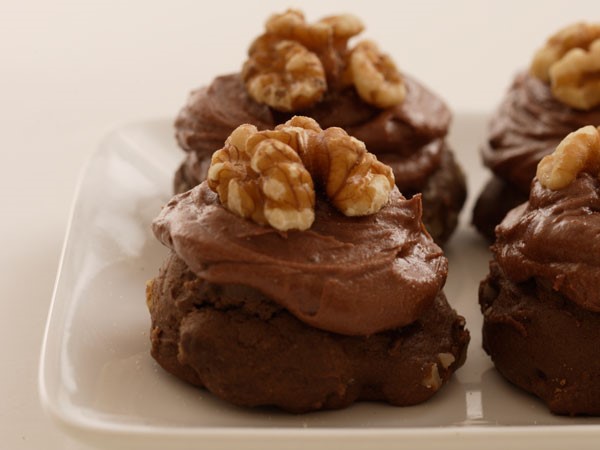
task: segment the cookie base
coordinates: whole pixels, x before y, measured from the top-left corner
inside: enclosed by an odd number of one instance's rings
[[[490,242],[495,241],[495,228],[504,218],[509,211],[528,200],[528,195],[497,177],[492,176],[486,184],[476,201],[473,211],[472,218],[472,223],[479,232]]]
[[[165,370],[186,381],[205,388],[222,399],[241,406],[275,406],[293,413],[345,407],[358,400],[379,400],[400,406],[417,404],[430,398],[464,362],[469,338],[462,319],[448,304],[443,293],[439,294],[433,306],[418,320],[409,326],[368,336],[347,336],[324,331],[306,325],[259,292],[245,286],[210,284],[197,277],[176,254],[170,254],[157,277],[148,284],[147,300],[152,320],[151,334],[152,355]]]
[[[479,299],[484,318],[483,333],[483,348],[491,357],[498,371],[513,384],[541,398],[553,413],[564,415],[600,415],[600,314],[582,309],[543,283],[532,280],[525,283],[515,284],[506,278],[497,263],[491,262],[489,276],[480,284]]]

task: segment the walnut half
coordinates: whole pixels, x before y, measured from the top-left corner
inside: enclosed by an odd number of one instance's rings
[[[242,71],[248,93],[259,103],[264,103],[280,111],[291,111],[308,108],[321,99],[327,88],[325,72],[322,64],[318,57],[299,43],[289,40],[275,40],[268,37],[256,39],[251,49],[253,56],[245,64]]]
[[[567,105],[577,109],[588,110],[600,104],[600,24],[576,23],[561,30],[549,38],[545,46],[536,52],[530,68],[530,73],[541,80],[550,84],[554,97]]]
[[[360,216],[373,214],[380,210],[387,201],[391,190],[395,183],[393,173],[390,167],[378,161],[375,155],[367,151],[365,144],[361,141],[347,134],[342,128],[332,127],[325,130],[310,143],[303,159],[311,172],[316,183],[323,187],[332,204],[346,216]]]
[[[600,128],[589,125],[567,135],[552,154],[545,156],[538,165],[536,176],[542,186],[552,190],[557,190],[565,188],[576,178],[579,173],[588,172],[596,176],[600,176]]]
[[[273,138],[268,138],[249,142],[250,138],[260,133],[253,125],[240,125],[226,142],[224,147],[213,154],[207,178],[209,186],[213,191],[217,192],[222,203],[226,208],[242,217],[251,219],[260,224],[268,224],[282,231],[293,229],[305,230],[311,226],[314,220],[314,207],[315,197],[312,179],[304,167],[297,153],[285,143]]]
[[[343,89],[353,85],[361,98],[366,102],[380,108],[387,108],[403,101],[405,94],[405,88],[402,77],[389,56],[384,54],[371,41],[363,41],[350,50],[347,42],[364,29],[362,22],[354,16],[349,14],[326,17],[314,23],[307,23],[302,12],[291,9],[281,14],[275,14],[267,20],[264,33],[255,39],[248,52],[248,58],[242,69],[242,77],[248,93],[255,101],[265,104],[278,111],[291,112],[309,108],[322,100],[327,90]]]
[[[344,56],[347,40],[362,31],[363,25],[356,17],[349,15],[331,16],[314,23],[307,23],[301,11],[291,9],[281,14],[275,14],[268,19],[265,26],[265,33],[255,39],[248,52],[248,59],[242,68],[242,76],[249,94],[257,102],[266,104],[277,110],[287,112],[305,109],[320,101],[327,89],[328,82],[336,82],[341,75],[344,67]]]
[[[552,83],[552,91],[555,97],[564,103],[575,108],[583,110],[589,110],[600,104],[600,37],[592,43],[587,51],[579,48],[573,49],[566,53],[564,57],[551,67],[550,72]]]
[[[317,122],[307,117],[295,117],[274,130],[258,131],[253,125],[243,125],[237,128],[227,140],[224,147],[213,155],[208,175],[209,188],[218,193],[222,204],[228,209],[241,217],[248,218],[260,224],[268,224],[281,231],[293,229],[304,230],[310,228],[314,220],[315,192],[313,182],[324,190],[333,205],[346,216],[361,216],[375,213],[384,206],[395,183],[391,168],[378,161],[376,157],[367,151],[363,143],[352,137],[340,128],[321,129]]]
[[[393,106],[402,102],[406,94],[406,89],[402,77],[391,59],[388,55],[381,53],[376,45],[370,41],[361,41],[353,50],[350,57],[350,70],[352,75],[352,79],[358,93],[363,100],[380,108],[387,108]]]

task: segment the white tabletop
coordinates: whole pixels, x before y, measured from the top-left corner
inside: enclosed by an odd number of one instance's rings
[[[80,168],[106,132],[127,122],[156,117],[174,117],[190,89],[210,81],[216,75],[238,70],[250,40],[260,32],[265,18],[272,12],[284,10],[286,4],[276,0],[254,2],[222,0],[215,2],[171,1],[30,1],[2,2],[0,17],[0,127],[3,145],[0,151],[0,195],[3,212],[1,268],[0,337],[3,349],[0,376],[0,447],[10,449],[60,449],[83,448],[58,430],[40,407],[37,389],[37,375],[40,346],[72,197]],[[576,20],[600,20],[600,2],[592,0],[529,2],[511,0],[497,1],[338,1],[306,0],[300,3],[310,19],[338,12],[351,12],[360,16],[368,27],[364,35],[379,42],[380,47],[391,54],[401,69],[412,74],[444,97],[455,111],[488,111],[497,103],[514,73],[528,64],[533,52],[553,30]],[[478,156],[473,148],[473,164],[478,164]]]

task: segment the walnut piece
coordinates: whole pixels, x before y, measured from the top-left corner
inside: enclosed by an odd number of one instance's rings
[[[274,139],[263,139],[248,145],[249,138],[259,133],[253,125],[240,125],[226,142],[224,147],[213,154],[207,178],[209,186],[213,191],[217,192],[222,203],[226,208],[242,217],[249,218],[260,224],[268,224],[281,231],[292,229],[304,230],[309,228],[314,220],[314,190],[312,180],[295,151],[284,143]]]
[[[304,167],[297,153],[289,146],[282,142],[275,139],[267,139],[256,145],[251,162],[251,169],[259,174],[261,192],[264,196],[264,214],[268,223],[275,228],[283,231],[294,228],[302,230],[309,228],[314,220],[314,208],[315,196],[313,184],[310,175]]]
[[[581,22],[573,24],[562,29],[549,38],[544,46],[535,53],[530,69],[530,73],[545,82],[550,82],[550,68],[561,59],[566,53],[575,48],[588,49],[591,43],[600,37],[600,24],[590,24]]]
[[[277,110],[287,112],[305,109],[320,101],[327,89],[328,80],[334,84],[341,75],[344,68],[343,54],[345,53],[347,40],[362,31],[363,25],[356,17],[349,15],[328,17],[312,24],[307,23],[301,11],[289,10],[284,13],[271,16],[266,23],[266,32],[255,40],[248,51],[249,57],[242,69],[242,76],[249,94],[257,102],[266,104]]]
[[[588,110],[600,104],[600,24],[576,23],[561,30],[549,38],[545,46],[536,53],[530,67],[530,73],[545,82],[550,84],[554,97],[566,105],[577,109]]]
[[[342,15],[332,16],[326,17],[318,21],[317,24],[324,24],[331,28],[334,38],[344,39],[347,40],[361,33],[364,29],[364,25],[356,16],[349,14],[344,14]]]
[[[600,177],[600,129],[590,125],[579,129],[566,136],[553,153],[544,157],[538,165],[536,176],[543,187],[553,190],[558,190],[566,187],[576,178],[579,173],[587,172]]]
[[[315,184],[323,189],[331,202],[339,211],[348,216],[360,216],[372,214],[380,210],[387,201],[391,190],[395,184],[393,173],[390,167],[377,160],[376,156],[368,152],[363,142],[351,137],[342,128],[332,127],[323,131],[314,119],[297,116],[275,129],[273,133],[281,133],[288,137],[277,136],[297,151],[305,166],[311,174]]]
[[[403,79],[389,56],[381,53],[375,44],[370,41],[363,41],[356,46],[353,50],[350,57],[350,70],[354,84],[358,93],[363,100],[380,108],[387,108],[393,106],[402,102],[406,94],[406,90]]]
[[[363,142],[349,135],[341,128],[333,127],[325,130],[318,144],[310,147],[310,152],[305,158],[305,164],[312,168],[311,172],[316,182],[323,186],[325,191],[333,205],[347,216],[360,216],[372,214],[380,210],[387,201],[390,193],[395,183],[393,173],[390,167],[377,160],[376,156],[368,152]]]
[[[283,13],[272,15],[266,22],[265,33],[255,39],[248,52],[248,59],[242,68],[242,77],[249,95],[258,102],[284,112],[297,111],[311,107],[322,99],[327,89],[338,90],[354,85],[363,100],[380,108],[385,108],[398,104],[404,99],[405,91],[403,80],[389,56],[382,54],[372,42],[361,42],[351,52],[348,48],[348,40],[363,31],[364,26],[358,18],[349,14],[326,17],[314,23],[307,23],[302,12],[291,9]]]
[[[318,57],[299,43],[289,40],[280,41],[265,37],[256,40],[251,49],[253,57],[246,62],[242,70],[242,76],[246,83],[247,92],[258,102],[264,103],[280,111],[293,111],[309,107],[321,99],[327,88],[325,72],[322,64]]]
[[[437,363],[432,363],[424,370],[428,370],[427,375],[422,379],[421,385],[428,389],[432,389],[432,390],[436,391],[440,388],[442,384],[442,380],[439,374],[439,369]]]
[[[306,22],[304,15],[301,11],[291,9],[281,14],[275,14],[270,17],[265,24],[266,34],[281,40],[293,40],[301,44],[311,51],[317,50],[328,44],[332,36],[332,30],[330,26],[320,23],[310,24]]]
[[[249,218],[260,224],[268,224],[281,231],[293,229],[305,230],[311,226],[314,220],[315,193],[313,183],[322,189],[335,207],[347,216],[361,216],[375,213],[384,206],[395,183],[391,168],[378,161],[376,157],[367,151],[364,143],[350,136],[340,128],[321,129],[317,122],[307,117],[294,117],[273,130],[259,131],[253,125],[243,125],[237,128],[227,140],[224,147],[213,155],[208,175],[209,188],[218,193],[222,204],[229,210],[242,217]]]
[[[573,49],[568,52],[556,63],[550,69],[551,84],[553,95],[562,102],[574,108],[585,110],[589,110],[600,104],[600,37],[589,46],[589,51],[578,48]]]
[[[290,9],[284,13],[271,16],[266,23],[266,36],[274,37],[278,39],[293,40],[301,44],[317,55],[324,65],[328,81],[335,83],[343,71],[345,64],[345,55],[347,51],[347,41],[364,30],[364,25],[357,17],[349,14],[326,17],[312,24],[306,22],[304,15],[301,11]]]
[[[456,360],[456,359],[452,353],[446,352],[445,352],[437,354],[440,363],[444,369],[448,369]]]

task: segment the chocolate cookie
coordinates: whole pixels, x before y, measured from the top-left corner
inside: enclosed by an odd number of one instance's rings
[[[422,196],[423,212],[423,222],[434,240],[441,245],[448,241],[457,226],[461,209],[466,199],[466,182],[462,169],[455,159],[452,151],[447,149],[442,152],[440,165],[436,170],[419,189],[406,189],[402,192],[408,199],[420,192]],[[385,157],[381,156],[382,161],[386,162]]]
[[[492,177],[477,200],[472,219],[474,226],[491,241],[495,240],[493,230],[511,208],[527,200],[531,182],[535,174],[537,165],[542,158],[551,153],[567,134],[587,125],[600,123],[600,104],[577,105],[560,95],[560,80],[552,79],[548,72],[551,65],[569,65],[567,54],[569,50],[576,48],[586,51],[590,47],[596,33],[596,39],[600,38],[598,25],[594,29],[586,24],[580,23],[557,32],[535,56],[529,72],[522,72],[517,75],[501,103],[490,120],[488,137],[481,150],[483,162],[492,172]],[[587,89],[586,83],[592,83],[592,79],[582,78],[576,89]],[[552,59],[542,55],[547,49],[552,55]],[[573,65],[572,78],[576,78],[577,68]],[[592,99],[589,94],[580,97]],[[558,46],[559,50],[552,50],[552,46]]]
[[[147,287],[147,302],[152,320],[152,355],[166,370],[235,404],[249,406],[270,405],[294,412],[344,407],[357,400],[382,400],[394,405],[411,405],[429,399],[464,362],[469,337],[462,318],[450,307],[442,291],[449,263],[423,226],[420,193],[407,200],[396,187],[392,169],[366,150],[366,145],[337,126],[324,129],[312,118],[297,116],[269,131],[245,124],[237,127],[213,156],[206,181],[172,198],[152,224],[155,236],[172,252],[159,274]]]
[[[256,290],[242,285],[209,283],[196,276],[176,254],[171,254],[163,266],[158,277],[148,287],[148,301],[152,317],[152,355],[164,369],[191,383],[205,387],[217,396],[234,404],[246,406],[273,405],[291,412],[304,412],[312,410],[342,408],[357,400],[382,400],[398,406],[412,405],[430,398],[464,362],[469,337],[464,328],[464,319],[456,314],[448,304],[443,293],[438,294],[433,304],[414,322],[406,326],[366,336],[349,336],[325,331],[306,325],[280,306]]]
[[[490,274],[480,285],[479,300],[484,317],[483,345],[501,374],[514,384],[541,398],[555,414],[600,414],[600,290],[600,164],[600,128],[586,126],[566,136],[553,153],[540,161],[527,202],[511,210],[496,229],[496,241],[491,248],[495,259],[490,263]]]
[[[473,209],[472,222],[479,232],[491,242],[495,240],[495,228],[504,218],[509,211],[527,201],[528,196],[517,188],[494,175],[485,185],[478,198]]]
[[[483,336],[483,348],[491,357],[498,371],[507,379],[521,388],[541,398],[553,413],[571,415],[579,414],[600,415],[600,361],[598,350],[600,346],[600,314],[579,307],[546,284],[531,280],[527,282],[515,283],[508,280],[496,262],[490,265],[491,274],[480,285],[479,300],[484,317]]]
[[[424,222],[436,242],[444,244],[456,227],[458,215],[466,198],[465,178],[446,141],[452,115],[444,102],[412,77],[398,72],[388,56],[380,53],[373,44],[360,43],[352,48],[347,47],[347,40],[364,28],[358,19],[347,15],[325,19],[319,22],[319,36],[299,11],[288,11],[268,19],[265,33],[257,38],[250,48],[249,55],[242,72],[218,77],[208,86],[192,92],[187,103],[180,112],[175,123],[177,142],[188,154],[175,176],[175,192],[181,192],[205,180],[211,154],[222,146],[224,141],[237,126],[244,123],[255,125],[259,130],[270,129],[296,115],[312,117],[324,127],[340,127],[366,144],[368,150],[393,169],[398,188],[407,196],[423,192]],[[279,90],[279,95],[270,95],[275,88],[264,88],[258,99],[251,79],[258,67],[268,72],[269,80],[295,79],[296,74],[273,74],[267,61],[276,61],[267,42],[280,42],[281,38],[301,44],[315,57],[311,61],[318,67],[317,56],[323,67],[322,81],[327,87],[309,106],[302,95],[299,108],[282,108],[277,101],[269,105],[269,99],[290,95],[291,86]],[[364,95],[359,81],[372,75],[368,73],[355,73],[353,66],[354,55],[366,47],[370,48],[367,53],[387,66],[385,95]],[[337,26],[331,29],[332,37],[322,40],[323,24],[344,21],[344,27]],[[341,29],[352,30],[351,34],[337,35]],[[286,21],[295,25],[288,27],[279,26]],[[376,66],[366,63],[366,67],[376,70]],[[390,103],[392,96],[399,97]],[[256,56],[257,51],[265,60]]]
[[[273,405],[292,412],[343,407],[359,399],[383,400],[395,405],[410,405],[429,399],[464,362],[469,335],[464,328],[464,319],[449,307],[442,290],[447,274],[447,259],[422,226],[420,194],[407,201],[393,184],[390,169],[373,158],[367,159],[365,169],[349,178],[352,184],[375,168],[386,173],[384,203],[362,216],[348,216],[338,210],[335,202],[320,189],[316,195],[312,221],[301,229],[286,228],[284,232],[263,222],[263,216],[240,217],[236,190],[217,195],[206,182],[172,198],[152,225],[156,237],[173,251],[156,278],[147,285],[147,301],[152,320],[152,354],[165,369],[188,382],[205,387],[218,396],[241,406]],[[348,151],[346,146],[335,147],[339,142],[354,143],[354,138],[332,131],[309,131],[283,127],[276,136],[287,141],[292,133],[305,133],[295,140],[315,147],[298,149],[299,155],[309,151]],[[227,151],[244,151],[249,142],[256,142],[269,146],[269,161],[278,161],[275,151],[283,146],[273,144],[267,134],[240,127],[248,132],[245,143],[229,144]],[[267,174],[257,183],[242,186],[274,186]],[[351,198],[371,201],[372,193],[361,199],[357,190]],[[293,123],[316,127],[315,123],[298,119]],[[374,188],[380,189],[383,175],[379,175],[375,180]],[[284,178],[274,184],[280,192]],[[299,209],[306,217],[306,204]],[[224,162],[215,167],[223,171]]]

